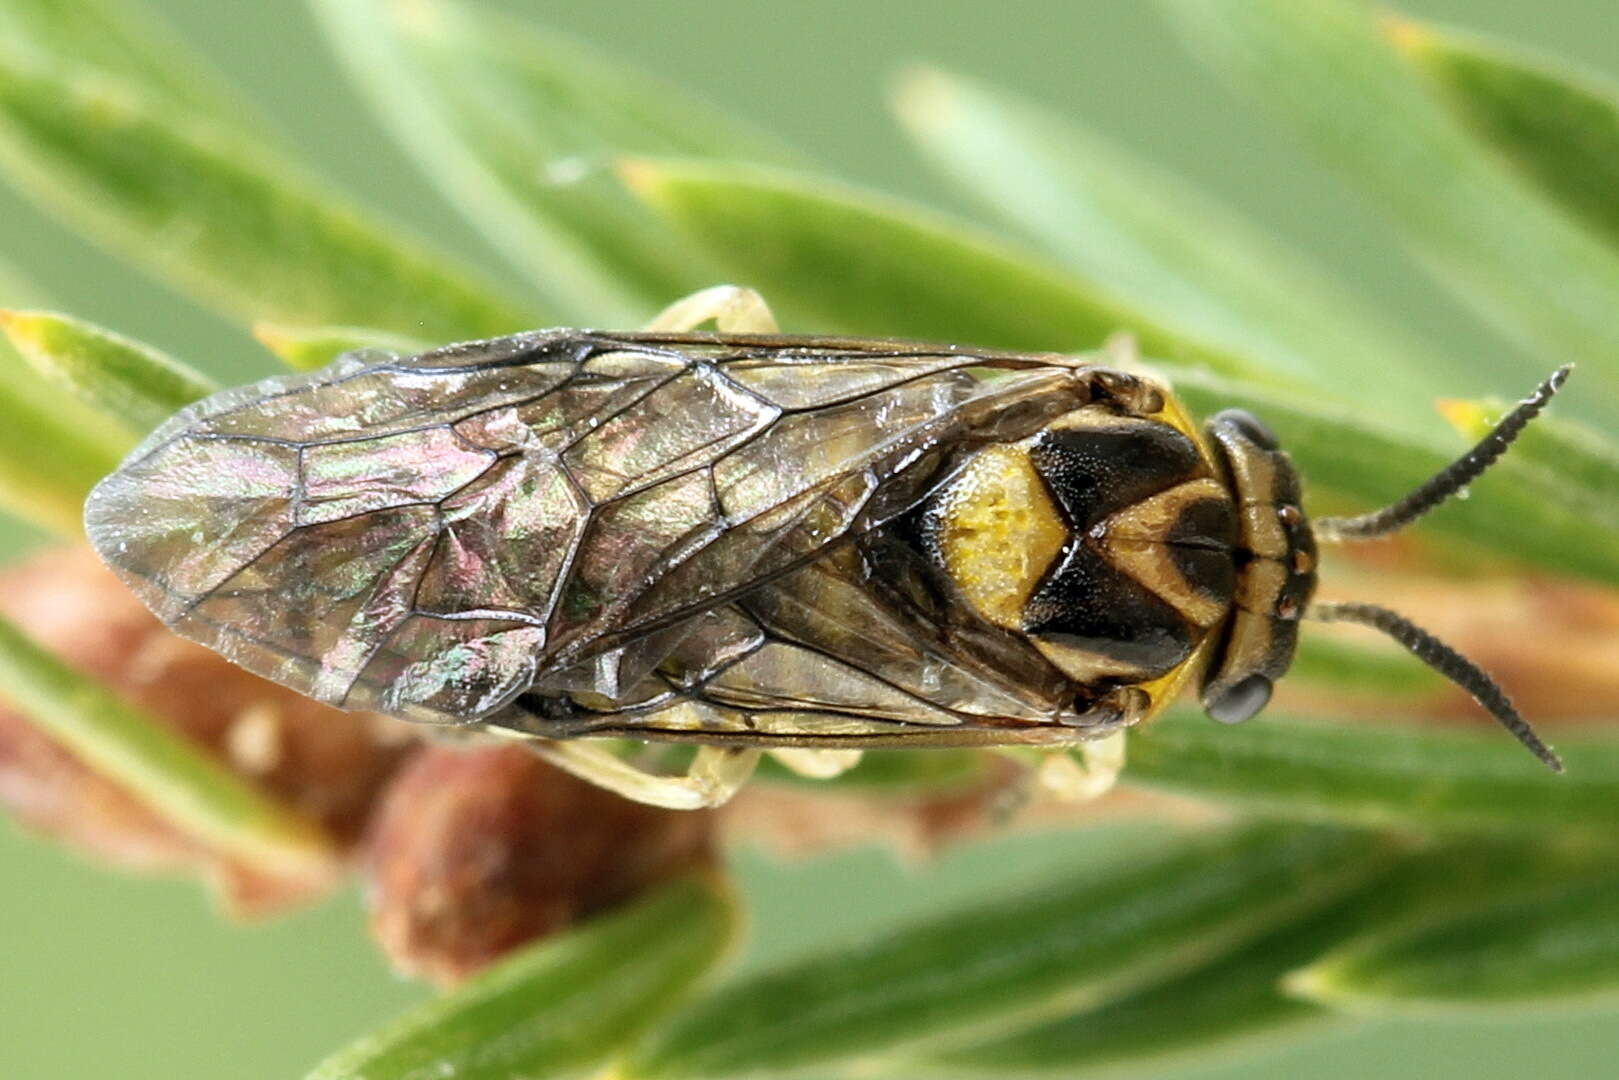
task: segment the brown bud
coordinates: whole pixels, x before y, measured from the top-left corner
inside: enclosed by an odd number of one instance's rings
[[[414,758],[387,792],[370,841],[370,901],[373,931],[397,968],[446,985],[466,978],[515,948],[556,931],[582,917],[631,899],[657,882],[710,857],[710,813],[669,811],[632,803],[553,768],[519,744],[469,743],[466,747],[432,746]]]
[[[216,654],[167,631],[86,548],[62,548],[37,555],[0,573],[0,611],[46,648],[203,746],[267,793],[323,824],[344,849],[353,846],[363,832],[375,797],[408,748],[397,722],[338,711],[254,676]],[[238,914],[262,914],[305,897],[312,883],[286,881],[222,859],[167,824],[119,786],[95,772],[12,709],[0,704],[0,802],[27,825],[117,864],[136,869],[197,868],[215,883],[228,906]]]

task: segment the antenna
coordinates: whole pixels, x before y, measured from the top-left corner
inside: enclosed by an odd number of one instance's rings
[[[1404,528],[1468,485],[1493,464],[1563,385],[1572,369],[1572,365],[1565,365],[1555,371],[1511,411],[1473,448],[1402,499],[1380,510],[1354,517],[1329,517],[1316,520],[1313,525],[1316,538],[1326,542],[1383,537]]]
[[[1438,638],[1397,613],[1377,605],[1354,603],[1317,603],[1308,608],[1307,617],[1319,622],[1353,622],[1379,630],[1398,642],[1424,663],[1466,691],[1541,761],[1557,773],[1565,770],[1562,761],[1540,738],[1531,726],[1518,712],[1504,691],[1479,667]]]
[[[1565,383],[1573,365],[1564,365],[1547,377],[1531,396],[1521,401],[1473,448],[1402,499],[1382,509],[1356,517],[1319,519],[1313,524],[1316,537],[1327,542],[1382,537],[1404,528],[1467,486],[1495,462]],[[1543,763],[1556,772],[1563,772],[1563,763],[1520,714],[1500,686],[1479,667],[1438,638],[1397,613],[1377,605],[1354,603],[1320,603],[1311,605],[1305,616],[1317,622],[1355,622],[1388,635],[1433,669],[1466,691]]]

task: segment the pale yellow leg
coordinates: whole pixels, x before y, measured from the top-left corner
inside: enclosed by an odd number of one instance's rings
[[[1113,332],[1105,341],[1100,351],[1103,362],[1123,370],[1134,371],[1140,368],[1140,354],[1138,340],[1133,331],[1122,330]]]
[[[796,748],[783,748],[769,751],[772,757],[791,771],[801,776],[814,779],[829,779],[837,777],[857,765],[863,756],[863,751],[855,750]]]
[[[750,777],[760,757],[759,749],[700,746],[685,775],[669,776],[650,773],[598,747],[585,743],[534,739],[529,745],[549,762],[578,777],[637,802],[670,809],[687,810],[715,807],[726,803]]]
[[[1126,762],[1125,732],[1117,731],[1101,739],[1079,744],[1079,760],[1067,750],[1046,755],[1037,768],[1037,782],[1041,788],[1063,801],[1076,802],[1092,800],[1105,794],[1113,788]]]
[[[691,331],[712,319],[719,331],[729,333],[778,333],[779,327],[774,316],[760,294],[753,289],[730,285],[719,285],[696,292],[669,305],[647,325],[646,330],[680,333]]]

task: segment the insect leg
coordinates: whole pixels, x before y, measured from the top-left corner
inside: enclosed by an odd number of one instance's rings
[[[1045,756],[1037,770],[1037,781],[1041,788],[1065,802],[1087,801],[1100,797],[1112,789],[1125,764],[1126,756],[1125,732],[1116,731],[1104,738],[1079,744],[1079,762],[1067,751],[1054,752]]]
[[[759,293],[753,289],[730,285],[719,285],[696,292],[673,303],[660,312],[645,328],[651,331],[684,332],[693,330],[712,319],[719,331],[729,333],[777,333],[780,329],[775,317]]]
[[[718,806],[729,800],[751,775],[762,752],[753,748],[700,747],[684,776],[668,776],[651,773],[621,759],[599,747],[581,743],[537,739],[528,744],[546,760],[572,774],[633,801],[670,809],[700,809]]]
[[[1125,329],[1113,333],[1105,340],[1100,350],[1101,357],[1105,363],[1129,371],[1138,371],[1141,367],[1140,353],[1137,336],[1132,332]]]
[[[769,751],[772,757],[795,774],[812,779],[829,779],[839,776],[859,763],[863,755],[863,750],[824,750],[801,748],[783,748]]]

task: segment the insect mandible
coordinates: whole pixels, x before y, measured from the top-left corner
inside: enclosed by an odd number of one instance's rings
[[[1232,409],[1197,427],[1168,387],[1122,355],[1025,354],[895,341],[782,335],[756,292],[722,285],[677,302],[643,332],[543,330],[405,356],[353,353],[320,370],[212,395],[169,420],[91,493],[87,534],[103,558],[167,624],[259,674],[337,706],[520,736],[555,764],[637,800],[681,809],[721,804],[744,782],[763,752],[809,775],[835,775],[867,748],[1079,747],[1088,767],[1080,787],[1103,790],[1122,764],[1124,730],[1151,718],[1193,683],[1212,718],[1233,724],[1260,712],[1292,660],[1301,618],[1359,621],[1383,631],[1463,687],[1547,765],[1561,766],[1487,674],[1424,631],[1378,606],[1314,604],[1316,540],[1379,536],[1408,524],[1481,474],[1564,381],[1559,370],[1475,448],[1397,504],[1362,518],[1308,520],[1293,464],[1256,417]],[[690,770],[675,777],[641,770],[592,738],[696,743]]]

